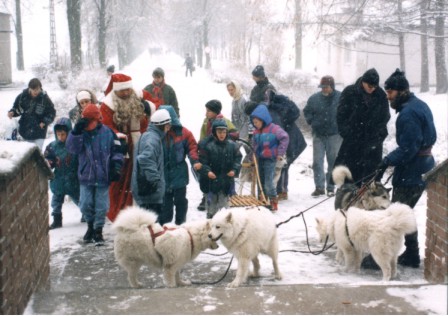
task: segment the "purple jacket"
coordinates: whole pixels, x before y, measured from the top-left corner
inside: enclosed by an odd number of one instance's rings
[[[66,143],[66,147],[69,152],[78,155],[79,162],[78,171],[78,178],[81,185],[109,186],[110,180],[110,170],[113,168],[121,168],[123,163],[123,155],[120,150],[120,144],[114,132],[109,128],[103,124],[99,124],[94,130],[89,132],[85,131],[79,135],[74,135],[72,130],[69,134]]]

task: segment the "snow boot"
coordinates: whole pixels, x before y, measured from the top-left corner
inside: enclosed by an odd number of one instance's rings
[[[207,195],[203,194],[202,199],[200,203],[197,208],[200,211],[205,211],[206,207],[205,202],[206,204],[206,196]]]
[[[370,254],[365,257],[364,257],[362,261],[361,266],[362,269],[379,270],[381,269],[378,265],[373,258],[371,254]]]
[[[89,222],[88,224],[88,228],[83,238],[84,243],[93,243],[94,233],[93,222]]]
[[[404,252],[398,258],[398,264],[405,266],[414,268],[418,268],[420,265],[420,260],[418,242],[418,233],[416,232],[408,235],[405,235],[405,244],[406,248]]]
[[[278,199],[277,197],[274,197],[270,198],[271,211],[273,212],[277,212],[278,210]]]
[[[96,246],[100,246],[104,245],[105,242],[103,236],[102,231],[103,233],[103,228],[101,227],[99,227],[94,230],[94,238],[95,244]]]
[[[49,227],[50,230],[63,227],[62,226],[62,214],[55,214],[57,215],[53,215],[53,222]]]

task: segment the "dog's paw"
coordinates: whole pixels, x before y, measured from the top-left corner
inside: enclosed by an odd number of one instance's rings
[[[139,282],[134,282],[129,285],[133,288],[139,289],[137,288],[142,288],[143,286],[143,284]]]
[[[253,271],[248,275],[252,278],[256,278],[260,277],[259,272],[257,271]]]
[[[226,286],[230,288],[235,288],[239,287],[240,283],[236,280],[233,281]]]
[[[190,280],[179,280],[179,286],[190,286],[192,283]]]
[[[278,280],[282,280],[283,277],[281,273],[279,273],[275,275],[275,279]]]

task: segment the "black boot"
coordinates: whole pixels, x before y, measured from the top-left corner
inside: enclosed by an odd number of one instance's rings
[[[93,223],[93,222],[89,223],[88,224],[88,228],[83,238],[84,243],[93,243],[94,234]]]
[[[99,227],[95,229],[94,234],[94,238],[95,244],[96,246],[100,246],[104,245],[105,241],[104,242],[103,233],[102,235],[103,228],[101,227]]]
[[[420,260],[418,242],[418,234],[416,231],[415,233],[407,235],[405,235],[405,244],[406,248],[404,252],[398,258],[398,264],[414,268],[418,268],[420,264]]]
[[[373,258],[371,254],[370,254],[363,258],[361,265],[362,270],[363,269],[380,270],[380,268]]]
[[[200,211],[204,211],[206,208],[206,204],[205,206],[206,200],[206,195],[204,194],[200,203],[197,208]]]
[[[63,227],[62,226],[62,214],[55,214],[57,215],[53,215],[53,222],[49,227],[50,230]]]

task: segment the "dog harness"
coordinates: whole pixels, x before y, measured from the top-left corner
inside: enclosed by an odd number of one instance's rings
[[[340,209],[339,210],[341,213],[345,218],[345,229],[346,235],[347,237],[349,242],[353,248],[355,248],[354,244],[350,237],[347,223],[347,216],[344,211],[345,210]]]
[[[162,235],[167,231],[171,231],[176,230],[179,228],[173,227],[169,227],[163,226],[163,230],[156,233],[154,233],[154,230],[153,230],[151,225],[147,226],[149,230],[154,247],[156,238]],[[185,229],[187,232],[189,236],[191,248],[191,256],[193,256],[194,250],[194,245],[193,238],[189,230],[187,229]]]

